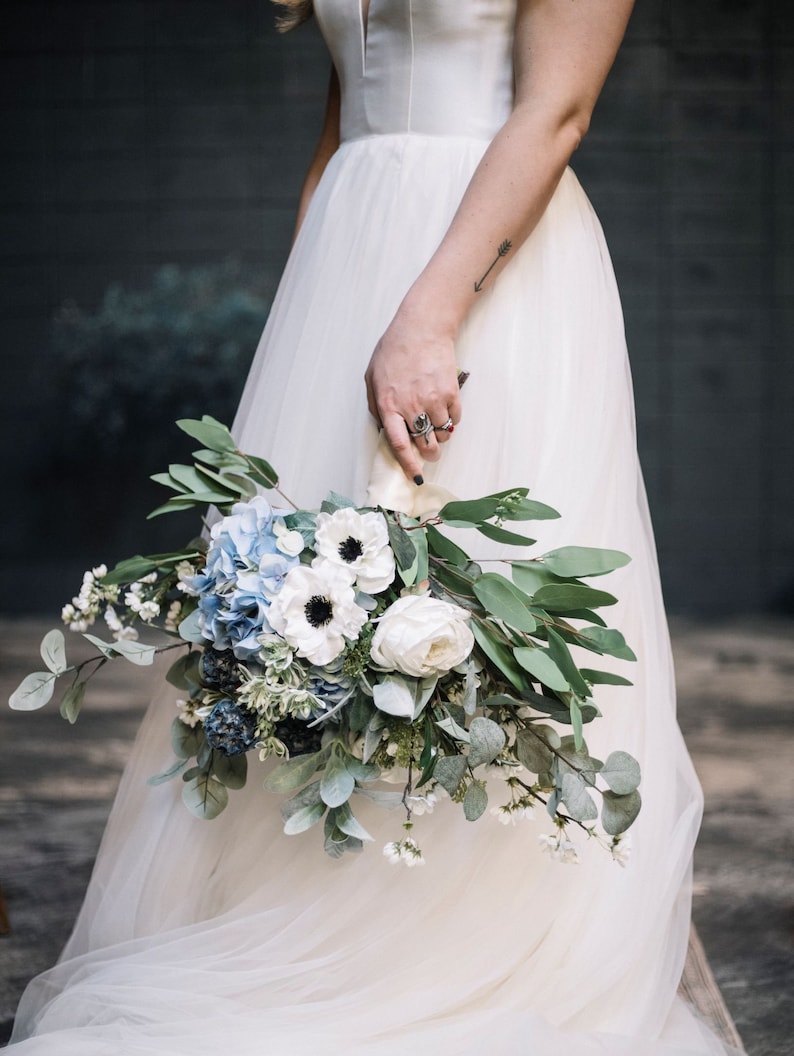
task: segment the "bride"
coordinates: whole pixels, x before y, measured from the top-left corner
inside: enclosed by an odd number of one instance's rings
[[[598,222],[567,162],[582,137],[630,16],[630,0],[304,0],[289,0],[285,19],[294,24],[315,13],[334,62],[325,125],[301,198],[298,234],[233,427],[240,448],[267,456],[301,506],[316,506],[330,486],[357,499],[409,509],[436,483],[464,498],[524,484],[563,513],[560,522],[542,522],[542,549],[570,543],[624,549],[634,560],[612,578],[622,603],[615,619],[639,656],[634,689],[598,695],[605,717],[590,746],[619,743],[642,761],[644,802],[626,869],[589,844],[577,847],[578,864],[563,864],[542,853],[543,818],[505,829],[490,818],[472,826],[441,804],[421,830],[425,869],[391,868],[376,850],[332,862],[313,839],[284,838],[275,808],[256,781],[235,796],[222,821],[211,825],[188,816],[173,783],[151,788],[145,779],[169,766],[170,695],[152,702],[119,790],[82,912],[59,965],[32,982],[21,1003],[13,1040],[14,1055],[106,1056],[393,1054],[563,1053],[567,1056],[682,1056],[726,1051],[675,995],[687,944],[691,855],[702,809],[699,788],[675,722],[673,676],[650,522],[636,454],[631,386],[616,285]],[[383,843],[394,830],[391,818],[362,817]],[[411,436],[421,415],[434,427],[426,436]]]

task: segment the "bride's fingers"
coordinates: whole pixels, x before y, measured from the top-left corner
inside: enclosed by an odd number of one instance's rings
[[[383,415],[383,429],[390,447],[395,457],[408,478],[417,483],[422,483],[422,464],[425,457],[423,452],[421,458],[417,449],[414,445],[407,429],[405,419],[394,411]]]

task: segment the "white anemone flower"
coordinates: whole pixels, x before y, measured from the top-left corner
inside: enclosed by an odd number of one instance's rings
[[[343,508],[331,514],[321,513],[317,516],[315,539],[316,552],[327,561],[350,570],[355,578],[357,590],[369,594],[376,594],[386,589],[393,581],[396,569],[394,555],[389,542],[387,524],[383,515],[377,512],[360,513],[352,508]]]
[[[268,621],[274,630],[283,637],[299,656],[318,666],[328,664],[344,650],[346,640],[356,640],[369,614],[357,604],[350,574],[346,569],[323,561],[319,561],[311,566],[299,565],[292,568],[285,578],[283,585],[271,602],[267,615]]]

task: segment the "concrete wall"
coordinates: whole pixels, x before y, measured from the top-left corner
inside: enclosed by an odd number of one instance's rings
[[[287,251],[297,190],[321,117],[327,62],[315,30],[306,28],[281,39],[272,30],[272,8],[265,0],[72,0],[7,0],[0,39],[2,196],[0,207],[0,317],[3,370],[0,411],[4,434],[4,515],[0,520],[0,572],[6,583],[0,609],[48,607],[71,592],[73,577],[100,553],[103,524],[74,533],[53,546],[65,493],[46,470],[59,436],[50,414],[54,369],[49,330],[55,309],[69,298],[90,309],[113,281],[145,287],[162,263],[201,264],[230,256],[261,267],[274,285]],[[639,435],[670,608],[710,612],[794,604],[794,543],[792,497],[794,362],[789,355],[794,308],[791,292],[794,8],[788,0],[639,0],[627,38],[575,167],[602,217],[622,289],[636,386]],[[87,489],[72,504],[87,508],[89,486],[121,496],[125,486],[88,467],[68,487]],[[151,505],[135,500],[129,517],[136,537],[136,519]]]

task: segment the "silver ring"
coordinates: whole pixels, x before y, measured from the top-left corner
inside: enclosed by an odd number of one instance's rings
[[[435,431],[439,431],[452,432],[454,429],[453,419],[450,416],[443,425],[433,427]]]
[[[409,429],[409,435],[414,438],[423,437],[426,443],[429,443],[429,436],[435,430],[429,416],[426,412],[421,412],[413,421],[414,430]]]

